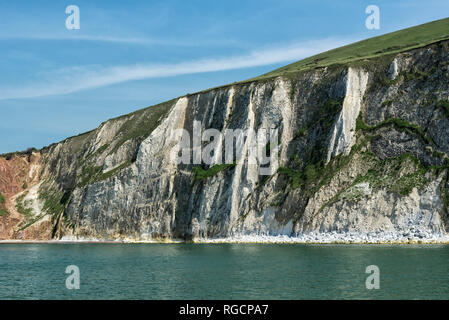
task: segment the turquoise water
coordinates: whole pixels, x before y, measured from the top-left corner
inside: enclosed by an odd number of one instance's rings
[[[0,299],[419,299],[449,299],[449,246],[439,245],[414,246],[410,245],[314,245],[204,244],[1,244],[0,249]],[[365,286],[367,275],[364,268],[369,265],[377,265],[380,270],[380,290],[367,290]],[[68,275],[64,272],[68,265],[77,265],[80,271],[80,290],[68,290],[64,284]]]

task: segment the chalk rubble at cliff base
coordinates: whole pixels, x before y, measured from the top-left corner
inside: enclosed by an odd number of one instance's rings
[[[276,236],[268,235],[241,235],[219,239],[203,239],[197,240],[197,242],[208,243],[449,243],[449,235],[439,235],[422,232],[413,234],[408,232],[404,233],[389,232],[377,233],[354,233],[350,232],[344,233],[330,232],[332,233],[310,233],[293,236],[280,235]]]
[[[440,244],[449,243],[449,235],[445,234],[434,234],[423,231],[411,231],[402,233],[394,232],[368,233],[346,232],[340,233],[336,232],[324,233],[313,233],[299,234],[294,236],[280,235],[237,235],[229,237],[219,238],[199,238],[192,241],[198,243],[341,243],[343,244],[356,243],[431,243]],[[113,242],[136,243],[183,243],[186,241],[175,239],[142,239],[124,238],[120,240],[96,239],[92,239],[76,237],[64,237],[58,241],[75,242]]]

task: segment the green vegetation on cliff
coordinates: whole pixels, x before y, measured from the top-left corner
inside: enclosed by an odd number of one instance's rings
[[[4,206],[5,206],[6,202],[6,201],[5,197],[1,194],[0,195],[0,216],[5,216],[9,214],[9,213]]]
[[[133,163],[131,160],[127,160],[118,166],[110,170],[103,173],[102,170],[102,166],[85,166],[82,171],[78,179],[79,179],[78,187],[83,187],[89,184],[100,181],[105,180],[113,176],[119,172],[123,169],[129,166]]]
[[[446,116],[449,117],[449,101],[447,100],[441,100],[437,102],[437,106],[443,109]]]
[[[39,191],[40,191],[39,195],[39,199],[43,201],[43,210],[49,214],[53,216],[60,214],[64,210],[68,197],[64,197],[64,193],[44,184],[43,184]]]
[[[355,185],[365,182],[368,182],[373,189],[387,188],[391,191],[399,194],[403,196],[409,195],[415,187],[419,189],[423,187],[428,181],[425,177],[425,175],[428,170],[417,158],[407,153],[400,156],[383,160],[381,160],[374,158],[374,164],[365,175],[357,177],[353,183]]]
[[[410,154],[405,153],[400,156],[381,160],[377,158],[374,154],[368,151],[363,153],[363,165],[366,169],[366,173],[358,175],[350,184],[345,186],[330,200],[322,206],[322,209],[340,200],[351,201],[357,202],[364,194],[360,187],[365,182],[372,191],[376,191],[381,189],[398,194],[402,196],[406,196],[410,194],[414,188],[421,189],[431,181],[426,177],[426,173],[432,168],[423,165],[420,160]]]
[[[31,208],[29,207],[31,203],[29,200],[24,200],[26,194],[23,194],[16,198],[16,210],[20,213],[24,215],[26,217],[31,217],[33,214],[33,212]]]
[[[114,153],[122,145],[127,141],[133,139],[140,139],[142,140],[149,136],[154,129],[158,126],[163,116],[167,113],[171,106],[175,103],[176,99],[175,99],[158,104],[151,107],[139,110],[127,115],[112,119],[110,121],[118,120],[123,118],[127,118],[119,130],[118,134],[120,137],[119,141],[115,144],[114,148],[110,152],[110,154]]]
[[[383,121],[373,126],[369,126],[363,121],[363,117],[361,113],[357,119],[356,126],[356,130],[373,131],[384,126],[393,125],[399,129],[404,130],[410,133],[418,136],[426,143],[431,144],[435,144],[433,140],[428,136],[426,134],[422,128],[415,124],[410,123],[404,120],[397,118],[390,118]]]
[[[30,200],[26,200],[24,199],[28,193],[24,193],[22,194],[16,198],[16,209],[19,213],[23,215],[24,217],[23,221],[18,225],[19,229],[17,230],[23,230],[28,227],[30,226],[39,220],[44,216],[42,215],[36,215],[31,206],[32,206],[32,201]]]
[[[234,163],[232,164],[218,164],[211,167],[207,169],[204,169],[200,166],[193,167],[192,171],[196,180],[202,180],[216,175],[220,172],[226,170],[235,166],[236,164]]]
[[[292,156],[287,167],[280,167],[277,172],[286,177],[289,186],[293,189],[297,189],[304,186],[311,194],[315,189],[326,176],[325,154],[327,149],[326,140],[321,140],[309,150],[305,165],[298,159],[296,154],[292,154]],[[327,98],[323,104],[316,108],[316,112],[307,125],[298,130],[294,136],[294,140],[306,138],[309,130],[312,131],[316,130],[327,133],[330,131],[336,116],[342,108],[343,100],[338,100]]]

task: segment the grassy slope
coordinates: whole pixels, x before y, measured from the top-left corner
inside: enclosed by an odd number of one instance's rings
[[[122,135],[115,147],[110,153],[115,152],[122,144],[128,140],[133,139],[141,138],[143,139],[150,135],[151,132],[158,126],[161,119],[168,111],[175,101],[174,99],[154,106],[136,111],[130,114],[109,120],[112,121],[123,118],[127,118],[127,120],[121,127],[119,131]]]
[[[335,64],[345,64],[359,60],[372,58],[384,55],[397,53],[425,46],[438,41],[449,39],[449,18],[447,18],[405,29],[379,36],[360,41],[349,45],[338,48],[313,56],[291,64],[250,80],[254,80],[279,76],[287,74]]]

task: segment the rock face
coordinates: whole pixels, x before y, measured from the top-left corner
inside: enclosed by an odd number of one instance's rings
[[[331,134],[331,139],[327,157],[327,163],[331,160],[332,156],[337,156],[343,153],[346,157],[350,152],[352,147],[356,142],[356,121],[359,116],[364,95],[368,79],[368,73],[361,69],[357,69],[349,68],[346,81],[346,94],[343,103],[342,109],[333,127]]]
[[[391,56],[385,56],[356,64],[332,66],[274,78],[236,84],[186,96],[103,123],[98,129],[39,150],[39,166],[31,170],[30,160],[22,156],[30,175],[38,175],[38,179],[22,190],[8,191],[7,200],[33,212],[25,215],[22,232],[3,233],[15,238],[34,237],[64,239],[88,238],[149,240],[154,239],[208,239],[248,235],[275,235],[298,236],[306,234],[355,233],[365,235],[386,233],[408,238],[424,238],[445,236],[449,230],[448,203],[449,104],[448,75],[449,47],[446,41]],[[252,163],[247,155],[228,166],[220,166],[225,149],[225,133],[226,129],[259,130],[265,128],[277,129],[279,138],[277,170],[268,175],[261,174],[262,162]],[[173,136],[174,129],[183,129],[192,134],[196,122],[202,131],[213,128],[222,134],[216,142],[220,146],[211,164],[177,163],[171,158],[178,142]],[[243,141],[242,150],[251,149],[251,138]],[[194,146],[186,151],[193,158]],[[0,158],[0,164],[12,161]],[[209,142],[202,141],[202,150]]]

